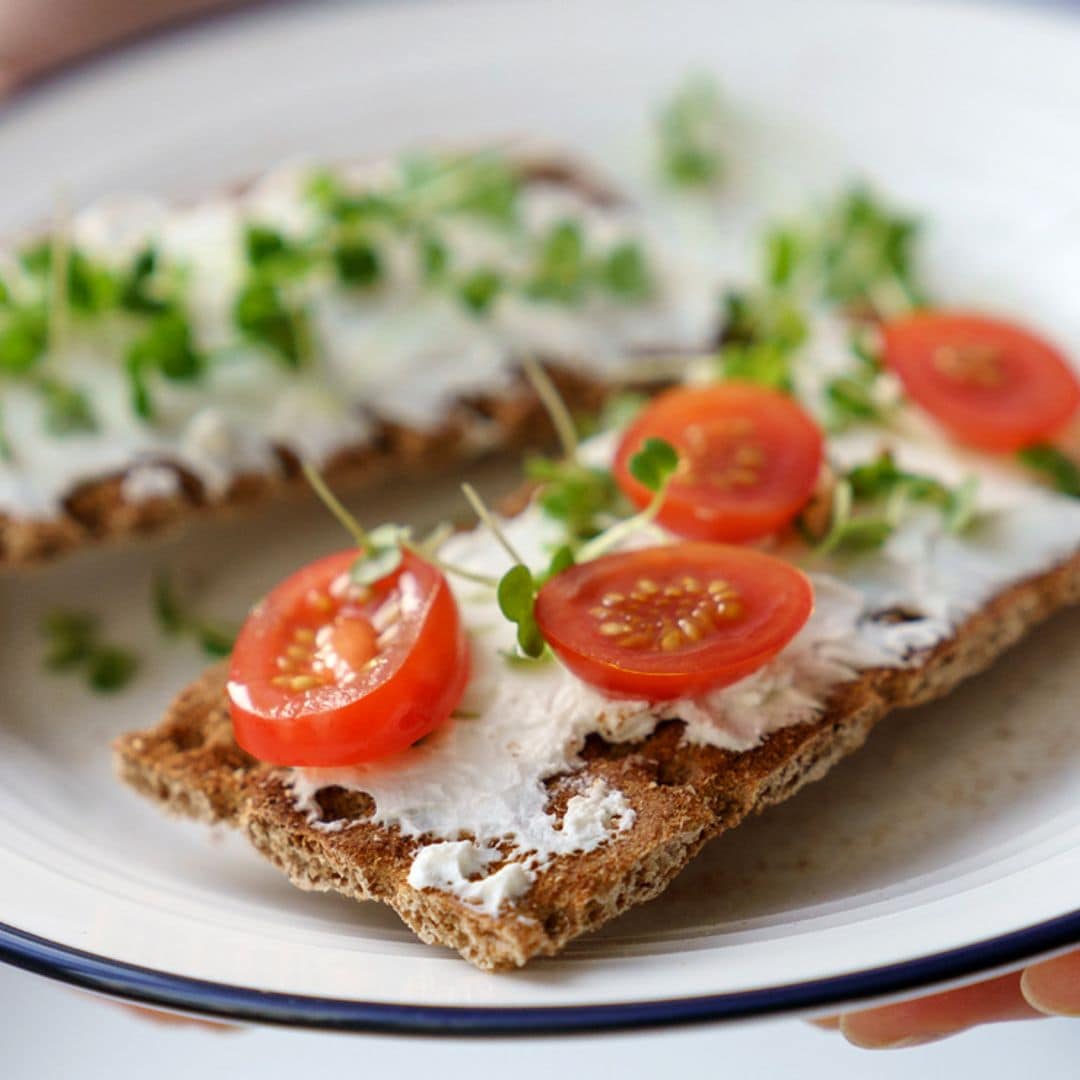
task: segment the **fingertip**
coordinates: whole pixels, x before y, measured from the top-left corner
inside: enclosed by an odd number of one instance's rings
[[[839,1025],[840,1032],[849,1043],[861,1049],[874,1050],[892,1050],[909,1048],[929,1044],[949,1037],[965,1029],[957,1028],[943,1031],[901,1032],[891,1030],[889,1025],[879,1025],[877,1017],[869,1013],[842,1015]]]
[[[1031,1007],[1048,1016],[1080,1017],[1080,952],[1073,952],[1032,966],[1025,970],[1020,981],[1020,989],[1026,1001]]]

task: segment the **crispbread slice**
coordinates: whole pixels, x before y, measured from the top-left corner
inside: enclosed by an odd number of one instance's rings
[[[60,516],[49,519],[17,519],[0,513],[0,569],[35,565],[94,544],[123,541],[157,534],[201,516],[237,513],[256,508],[278,499],[310,497],[310,489],[303,479],[297,459],[284,448],[277,448],[278,469],[274,472],[238,474],[223,494],[211,498],[195,477],[167,461],[154,464],[175,470],[179,477],[178,490],[172,495],[131,502],[123,497],[124,472],[81,484],[66,500]],[[546,411],[525,379],[520,377],[502,394],[458,403],[438,428],[420,431],[384,421],[371,441],[340,451],[322,469],[324,477],[342,491],[355,492],[390,478],[437,472],[492,452],[511,450],[529,443],[546,442],[552,433]],[[574,412],[595,413],[620,384],[601,382],[565,368],[544,365],[565,401]]]
[[[273,471],[239,473],[222,493],[208,492],[196,477],[166,458],[152,464],[176,472],[179,481],[173,494],[133,502],[124,497],[124,479],[134,467],[88,480],[72,490],[54,517],[19,518],[0,512],[0,569],[34,565],[91,545],[153,535],[207,514],[222,515],[252,509],[275,499],[309,494],[295,456],[286,446],[275,446]],[[414,430],[373,414],[374,431],[370,439],[341,451],[321,468],[326,478],[342,490],[356,491],[384,479],[447,468],[493,451],[510,449],[552,434],[546,412],[526,379],[516,378],[498,395],[474,395],[450,404],[439,425],[429,430]],[[612,207],[625,201],[612,185],[583,162],[551,147],[522,143],[507,152],[525,183],[559,184],[579,192],[589,203]],[[533,358],[548,369],[568,407],[575,412],[594,413],[610,393],[626,385],[617,378],[596,378],[540,354]],[[627,371],[628,378],[655,388],[665,380]],[[251,185],[239,183],[230,190],[239,195]],[[703,351],[715,343],[702,341]]]
[[[556,954],[573,938],[658,895],[708,839],[736,825],[748,815],[789,797],[863,743],[874,724],[892,709],[922,704],[940,696],[985,667],[1056,609],[1080,601],[1080,552],[1058,567],[1007,589],[963,623],[955,634],[901,669],[876,668],[836,687],[817,721],[778,730],[755,749],[742,753],[684,744],[680,722],[666,722],[641,743],[611,745],[593,736],[583,750],[583,768],[550,781],[550,809],[557,814],[570,796],[597,777],[623,792],[636,814],[635,823],[592,852],[557,856],[540,871],[530,891],[491,917],[443,890],[412,888],[407,879],[418,841],[367,820],[373,805],[364,794],[331,787],[319,792],[322,829],[296,809],[286,785],[288,771],[257,763],[234,744],[223,688],[224,667],[215,667],[180,695],[159,727],[122,737],[116,745],[118,771],[126,783],[177,813],[210,822],[226,822],[244,830],[253,844],[300,887],[389,903],[424,942],[449,946],[481,969],[496,970],[521,966],[534,956]]]

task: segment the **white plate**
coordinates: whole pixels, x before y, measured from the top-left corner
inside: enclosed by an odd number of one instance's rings
[[[481,1031],[591,1028],[820,1008],[968,976],[1080,940],[1080,745],[1075,702],[1080,686],[1080,613],[1057,618],[993,671],[940,705],[892,718],[861,754],[795,800],[717,842],[657,901],[520,975],[485,976],[449,954],[419,945],[387,909],[297,892],[237,840],[166,820],[112,780],[107,744],[119,731],[149,724],[202,662],[188,646],[162,643],[149,616],[146,588],[155,565],[204,566],[218,610],[234,612],[295,563],[339,543],[331,523],[285,509],[260,522],[200,528],[155,549],[89,554],[42,573],[0,581],[4,672],[0,742],[0,950],[13,962],[109,992],[219,1014],[315,1025]],[[434,138],[539,132],[616,162],[641,161],[643,125],[658,96],[690,66],[715,71],[728,88],[733,111],[730,194],[733,252],[748,218],[740,206],[791,205],[859,172],[927,215],[932,266],[945,296],[1023,313],[1080,351],[1080,205],[1077,201],[1080,25],[988,9],[871,3],[611,3],[459,3],[405,8],[297,5],[202,27],[81,70],[25,97],[0,118],[0,232],[42,216],[61,183],[78,200],[116,189],[150,187],[183,195],[243,175],[294,153],[366,154]],[[56,605],[102,609],[114,638],[141,643],[148,659],[137,688],[114,699],[89,697],[74,680],[40,676],[39,616]],[[451,494],[441,486],[368,500],[367,519],[434,514]]]

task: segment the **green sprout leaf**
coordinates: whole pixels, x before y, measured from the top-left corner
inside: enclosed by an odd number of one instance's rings
[[[543,581],[547,581],[575,565],[575,558],[572,548],[568,545],[561,545],[554,553],[547,570],[543,576]]]
[[[234,319],[237,326],[246,337],[265,348],[288,367],[301,368],[304,358],[304,346],[307,336],[307,316],[302,310],[293,310],[286,301],[283,291],[265,276],[255,275],[240,291],[234,305]]]
[[[653,290],[653,283],[644,253],[640,245],[632,241],[625,241],[615,246],[607,255],[600,267],[599,278],[604,287],[621,300],[628,303],[636,303],[647,299]]]
[[[602,527],[602,518],[615,512],[621,503],[619,490],[610,471],[584,465],[572,460],[555,461],[534,456],[526,461],[526,473],[532,479],[540,481],[543,485],[538,498],[539,505],[548,516],[564,523],[567,535],[572,541],[592,538]]]
[[[138,662],[135,654],[128,649],[102,642],[100,638],[100,625],[96,616],[85,612],[58,611],[46,616],[41,629],[46,641],[45,666],[51,670],[81,670],[89,687],[100,692],[113,692],[127,685],[137,670]]]
[[[661,167],[668,180],[677,187],[702,188],[714,185],[722,176],[724,165],[723,132],[719,93],[712,79],[698,75],[686,81],[674,94],[659,114],[657,131]]]
[[[766,278],[768,286],[773,290],[781,290],[791,285],[804,254],[804,241],[797,231],[789,227],[776,227],[768,231],[765,238]]]
[[[152,316],[143,333],[129,345],[125,368],[128,380],[133,411],[143,419],[152,420],[155,414],[151,391],[151,374],[156,373],[172,381],[190,381],[198,378],[205,370],[205,359],[195,346],[189,321],[178,309],[167,307]]]
[[[969,529],[976,519],[977,477],[968,477],[953,490],[933,477],[900,469],[893,456],[887,450],[873,460],[854,467],[836,484],[829,530],[824,537],[806,537],[819,553],[835,551],[857,552],[880,547],[896,529],[910,504],[924,504],[939,508],[946,531],[957,534]]]
[[[128,272],[121,277],[119,287],[119,304],[126,310],[134,313],[154,315],[166,309],[168,302],[159,292],[157,280],[160,260],[157,250],[152,247],[148,247],[137,254]]]
[[[121,283],[109,267],[93,261],[77,248],[67,252],[67,302],[72,311],[85,315],[95,315],[117,306],[121,295]],[[28,273],[43,280],[47,280],[51,272],[55,245],[51,239],[40,243],[22,253],[21,260]]]
[[[231,630],[214,621],[207,620],[195,613],[181,600],[173,575],[162,570],[155,577],[152,589],[152,606],[159,625],[163,632],[174,637],[189,637],[195,640],[206,654],[213,657],[227,656],[231,653],[236,637],[236,629]]]
[[[261,224],[253,223],[246,226],[244,236],[244,250],[249,265],[255,272],[276,280],[296,278],[302,275],[312,266],[312,255],[299,244],[288,238],[280,230]]]
[[[1073,460],[1051,444],[1043,443],[1030,446],[1019,451],[1018,459],[1022,465],[1042,475],[1052,488],[1066,495],[1080,498],[1080,468]]]
[[[790,351],[775,342],[765,341],[745,344],[733,343],[723,346],[717,358],[717,367],[720,375],[725,379],[747,382],[786,393],[793,391],[792,358]]]
[[[96,431],[98,425],[86,395],[75,387],[52,378],[42,378],[37,381],[36,385],[44,403],[44,426],[50,434],[61,436]]]
[[[537,585],[530,570],[522,564],[516,564],[509,569],[498,582],[497,599],[500,611],[508,620],[516,625],[518,647],[525,656],[536,659],[543,655],[546,645],[535,619],[534,608],[537,590]]]
[[[62,670],[76,666],[89,658],[94,648],[99,632],[99,621],[94,615],[83,612],[57,611],[49,614],[44,620],[41,628],[47,644],[44,662],[47,669]]]
[[[444,242],[438,237],[432,233],[428,233],[421,237],[420,246],[420,258],[421,270],[424,281],[430,284],[436,284],[445,280],[449,269],[450,261],[449,251]]]
[[[99,692],[110,693],[118,691],[128,685],[136,673],[138,666],[137,657],[130,650],[115,646],[103,646],[94,653],[90,660],[87,676],[90,687]]]
[[[854,423],[863,422],[881,422],[887,416],[875,397],[874,389],[876,374],[839,375],[828,382],[825,389],[826,399],[830,407],[830,420],[829,425],[832,430],[841,430]]]
[[[45,308],[39,304],[13,308],[0,314],[0,372],[10,375],[20,375],[32,370],[44,356],[48,342],[48,320]]]
[[[631,457],[628,465],[631,475],[640,483],[654,493],[659,492],[678,466],[679,459],[678,453],[670,443],[662,439],[651,437],[646,439],[641,448]]]
[[[339,279],[348,287],[356,289],[368,289],[374,287],[381,280],[383,272],[382,261],[374,245],[360,239],[351,239],[340,242],[333,251],[333,263]]]
[[[587,268],[584,236],[580,224],[572,220],[564,220],[554,224],[542,239],[532,277],[526,288],[526,293],[534,298],[568,304],[576,304],[582,300],[587,283]]]
[[[502,277],[494,270],[489,268],[481,268],[468,275],[459,285],[459,296],[464,305],[474,314],[483,315],[488,312],[503,287]]]
[[[360,556],[353,565],[350,571],[350,576],[357,584],[369,586],[392,574],[401,564],[404,547],[409,538],[409,531],[393,525],[382,525],[367,534],[367,542]]]

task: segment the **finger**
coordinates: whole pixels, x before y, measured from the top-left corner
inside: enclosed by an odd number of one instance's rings
[[[121,1002],[115,1002],[119,1007],[139,1018],[164,1026],[189,1027],[196,1027],[221,1033],[240,1030],[231,1025],[224,1023],[196,1017],[177,1014]]]
[[[1080,1017],[1080,950],[1032,966],[1025,971],[1021,980],[1021,990],[1026,1000],[1039,1011],[1047,1014]]]
[[[824,1030],[839,1030],[841,1017],[837,1015],[821,1017],[809,1019],[809,1023]]]
[[[910,1001],[845,1015],[841,1019],[841,1031],[850,1042],[864,1048],[896,1048],[934,1041],[978,1024],[1037,1017],[1043,1015],[1026,1001],[1020,989],[1020,973],[1016,972],[974,985]]]

